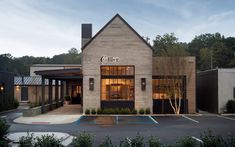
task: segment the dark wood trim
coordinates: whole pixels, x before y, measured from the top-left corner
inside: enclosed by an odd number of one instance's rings
[[[101,107],[102,109],[111,108],[127,108],[131,109],[131,110],[135,108],[135,101],[133,100],[124,100],[112,101],[114,100],[110,101],[103,101],[105,100],[101,101]]]

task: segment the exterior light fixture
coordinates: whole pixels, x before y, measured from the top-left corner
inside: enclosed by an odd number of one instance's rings
[[[4,83],[0,83],[0,93],[4,93],[5,91],[5,84]]]
[[[144,91],[146,90],[146,78],[141,78],[141,90]]]
[[[94,90],[94,78],[89,78],[89,90],[92,91]]]
[[[16,87],[16,91],[19,91],[20,90],[20,86],[18,84]]]

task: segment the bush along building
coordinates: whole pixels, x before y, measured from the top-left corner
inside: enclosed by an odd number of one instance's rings
[[[43,109],[46,100],[45,96],[47,92],[45,90],[45,80],[49,80],[48,89],[48,98],[50,103],[53,99],[51,95],[53,80],[61,83],[59,87],[60,90],[59,99],[63,100],[63,96],[68,95],[74,98],[81,99],[77,102],[83,106],[83,113],[87,109],[125,108],[138,110],[143,109],[150,109],[151,113],[195,113],[196,109],[195,98],[195,57],[153,57],[153,51],[151,45],[146,42],[118,13],[92,37],[92,24],[82,24],[82,63],[80,67],[57,69],[52,69],[48,68],[35,70],[35,74],[41,76],[42,80],[40,99]],[[58,91],[53,93],[58,93]]]

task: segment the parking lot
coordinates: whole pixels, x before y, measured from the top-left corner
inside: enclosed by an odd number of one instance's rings
[[[11,125],[10,132],[24,132],[28,131],[35,132],[62,132],[67,133],[71,135],[77,135],[84,131],[89,133],[93,135],[95,139],[96,144],[100,143],[103,139],[107,135],[111,137],[114,143],[118,144],[119,140],[125,137],[134,137],[138,132],[146,138],[147,138],[151,135],[155,135],[164,143],[171,143],[175,142],[179,138],[187,136],[199,138],[201,134],[209,129],[215,134],[218,134],[224,137],[235,134],[235,115],[227,116],[218,115],[214,114],[198,115],[161,116],[162,115],[152,116],[124,116],[120,115],[108,116],[83,116],[78,120],[72,123],[68,124],[30,124],[21,124],[15,123],[11,121],[16,116],[12,113],[5,115],[5,117]]]

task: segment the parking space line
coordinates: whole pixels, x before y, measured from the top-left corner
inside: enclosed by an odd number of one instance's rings
[[[6,118],[6,116],[1,116],[2,118]]]
[[[155,124],[159,124],[155,119],[150,116],[148,116]]]
[[[195,120],[184,115],[181,116],[183,117],[196,123],[199,123],[199,121]]]
[[[222,118],[235,121],[235,119],[233,118],[223,116],[219,115],[216,116]]]

